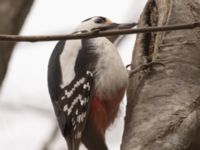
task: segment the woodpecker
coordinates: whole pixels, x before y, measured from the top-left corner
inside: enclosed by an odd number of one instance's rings
[[[62,134],[66,140],[69,150],[79,150],[80,143],[82,143],[90,150],[108,150],[105,140],[105,134],[106,130],[115,119],[116,118],[120,103],[124,95],[128,80],[128,73],[120,57],[116,48],[112,42],[111,43],[107,37],[98,37],[96,38],[91,38],[63,41],[59,41],[55,47],[50,58],[48,66],[48,88],[60,129],[61,129]],[[93,17],[85,20],[75,29],[74,34],[95,30],[104,30],[118,28],[130,28],[136,24],[119,24],[111,22],[109,19],[99,16]]]

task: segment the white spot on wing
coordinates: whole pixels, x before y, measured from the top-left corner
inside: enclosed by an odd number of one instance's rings
[[[87,71],[86,74],[91,76],[92,77],[93,77],[93,73],[91,71]]]
[[[88,89],[89,92],[90,88],[89,82],[88,82],[84,84],[83,87],[84,89]]]
[[[86,116],[86,112],[83,112],[77,116],[77,121],[78,123],[82,123],[84,120]]]
[[[65,106],[64,104],[63,111],[67,112],[68,117],[71,113],[73,108],[74,107],[69,107],[68,109],[68,104],[66,104]]]
[[[67,111],[68,109],[68,104],[64,105],[63,111]]]
[[[65,90],[65,97],[66,95],[68,99],[69,98],[72,96],[76,89],[77,88],[85,82],[85,78],[84,77],[82,78],[75,83],[72,89],[68,91],[69,90]],[[62,96],[61,99],[62,100],[66,99],[64,98],[66,97],[63,98]]]
[[[74,125],[73,129],[76,130],[76,127],[78,126]]]
[[[75,113],[76,113],[77,116],[78,114],[78,110],[77,108]]]
[[[62,95],[61,100],[64,100],[65,98],[65,96],[63,96]]]
[[[63,111],[68,113],[66,114],[69,116],[71,114],[72,110],[77,103],[80,102],[81,106],[83,103],[83,105],[87,103],[88,99],[87,101],[87,98],[83,98],[82,95],[79,94],[73,101],[71,104],[70,108],[67,103],[65,106],[64,104]]]
[[[85,105],[88,101],[88,99],[87,98],[83,98],[80,102],[81,106]]]
[[[81,131],[78,131],[75,136],[76,139],[80,139],[82,135]]]

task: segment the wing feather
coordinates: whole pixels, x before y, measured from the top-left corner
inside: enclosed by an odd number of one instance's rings
[[[78,78],[79,79],[75,78],[70,85],[67,86],[62,89],[62,93],[59,100],[59,106],[62,110],[66,118],[66,122],[64,130],[62,130],[63,134],[68,142],[69,147],[73,147],[73,150],[75,150],[74,147],[78,145],[78,147],[79,147],[82,135],[83,130],[84,130],[87,118],[88,112],[90,108],[90,98],[92,94],[93,86],[93,74],[91,71],[87,70],[83,76]]]

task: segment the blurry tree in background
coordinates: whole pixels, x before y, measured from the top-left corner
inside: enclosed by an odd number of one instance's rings
[[[33,0],[1,0],[0,3],[0,16],[1,20],[0,27],[0,34],[18,34],[32,5],[33,4]],[[0,88],[1,86],[5,76],[10,58],[15,44],[14,42],[6,42],[2,41],[4,42],[0,42]]]
[[[147,70],[136,73],[130,79],[130,85],[127,93],[128,101],[125,122],[125,127],[121,149],[124,150],[200,150],[200,113],[199,109],[200,103],[200,28],[196,28],[191,30],[182,30],[152,33],[138,34],[137,37],[133,54],[132,64],[136,67],[147,62],[158,62],[163,63],[166,67],[153,66]],[[159,26],[199,22],[200,20],[200,0],[148,0],[139,21],[139,27],[148,26]]]

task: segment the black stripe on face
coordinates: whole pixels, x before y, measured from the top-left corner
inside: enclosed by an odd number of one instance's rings
[[[104,17],[99,16],[95,17],[91,17],[87,19],[86,18],[83,22],[82,20],[82,23],[92,19],[93,18],[97,18],[93,21],[98,24],[103,24],[108,20]]]
[[[98,24],[103,24],[108,20],[106,18],[102,17],[98,16],[100,17],[96,17],[98,18],[93,21]]]
[[[91,19],[92,17],[89,18],[82,21],[83,22],[85,22]]]

